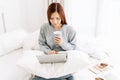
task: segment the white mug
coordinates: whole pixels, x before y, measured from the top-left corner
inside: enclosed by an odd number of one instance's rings
[[[55,37],[60,37],[61,39],[62,35],[62,32],[60,31],[55,31],[53,32]]]

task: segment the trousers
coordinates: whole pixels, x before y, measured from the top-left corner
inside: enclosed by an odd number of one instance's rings
[[[38,77],[38,76],[35,77],[31,80],[74,80],[73,76],[70,74],[60,77],[56,78],[52,78],[48,79],[42,77]]]

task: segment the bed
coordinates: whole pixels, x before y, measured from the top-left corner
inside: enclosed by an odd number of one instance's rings
[[[31,74],[16,66],[16,63],[19,58],[22,54],[23,49],[18,49],[16,50],[11,52],[7,55],[0,57],[0,80],[29,80],[31,76]]]
[[[22,46],[23,39],[24,39],[26,35],[27,37],[27,32],[26,32],[22,29],[18,29],[16,30],[11,32],[5,33],[0,35],[0,80],[29,80],[29,79],[31,76],[31,74],[22,69],[17,66],[16,67],[16,63],[18,59],[22,54],[23,49]]]
[[[23,29],[18,29],[11,32],[8,32],[0,35],[0,80],[31,80],[32,75],[31,72],[28,71],[16,65],[16,63],[18,62],[18,58],[19,59],[25,54],[22,52],[29,50],[27,51],[31,50],[32,51],[39,50],[40,46],[39,48],[38,40],[39,30],[36,31],[32,33],[28,33]],[[103,57],[105,57],[105,56],[101,54],[102,55],[96,54],[91,54],[94,53],[103,53],[100,50],[94,47],[93,46],[93,45],[87,43],[91,43],[90,41],[86,41],[84,38],[82,42],[80,37],[78,44],[81,46],[79,46],[81,50],[85,52],[88,55],[92,56],[92,58],[99,59]],[[81,74],[81,72],[83,73],[87,73],[87,75],[94,76],[94,75],[88,72],[85,70],[82,68],[79,72],[79,73],[74,74],[75,80],[80,80],[78,79],[82,78],[82,80],[86,80],[86,77],[85,76],[86,74]],[[89,62],[93,62],[95,60],[91,59],[90,60]],[[88,79],[89,80],[90,80],[91,77],[87,77]],[[82,76],[84,75],[84,77]]]

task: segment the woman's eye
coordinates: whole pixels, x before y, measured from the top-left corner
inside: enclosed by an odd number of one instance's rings
[[[60,20],[60,18],[50,18],[50,20]]]
[[[60,20],[60,18],[55,18],[58,20]]]
[[[55,18],[50,18],[52,20]]]

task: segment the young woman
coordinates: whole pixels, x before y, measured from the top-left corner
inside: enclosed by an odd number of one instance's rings
[[[62,51],[66,51],[75,50],[76,48],[76,32],[71,26],[67,25],[65,14],[63,8],[60,3],[53,3],[49,5],[47,12],[48,22],[50,23],[46,23],[42,25],[40,31],[39,40],[40,50],[44,52],[45,54],[49,55],[56,54],[60,54],[57,52]],[[57,66],[58,69],[59,67],[64,74],[64,71],[67,71],[68,73],[68,74],[61,76],[57,78],[52,78],[47,80],[73,80],[74,80],[73,75],[74,71],[77,71],[79,67],[81,64],[76,63],[79,62],[79,57],[75,57],[77,56],[80,54],[74,53],[74,54],[68,53],[69,55],[68,54],[68,59],[71,59],[69,60],[64,64],[59,65],[61,66]],[[33,80],[46,80],[45,78],[40,77],[37,77],[33,78]],[[56,34],[54,34],[57,30],[57,36],[54,35]],[[57,63],[53,64],[56,65],[57,65]],[[51,67],[48,68],[51,69],[52,65]],[[69,57],[70,54],[71,57]],[[73,55],[77,55],[75,56]]]
[[[63,8],[62,7],[59,3],[52,3],[48,8],[47,15],[49,23],[47,25],[47,23],[41,26],[40,34],[39,38],[39,42],[41,51],[43,51],[47,54],[57,54],[58,51],[74,50],[75,50],[76,46],[76,33],[73,29],[72,27],[67,25],[66,19]],[[53,33],[56,31],[60,31],[61,36],[59,37],[55,37],[55,35]]]

